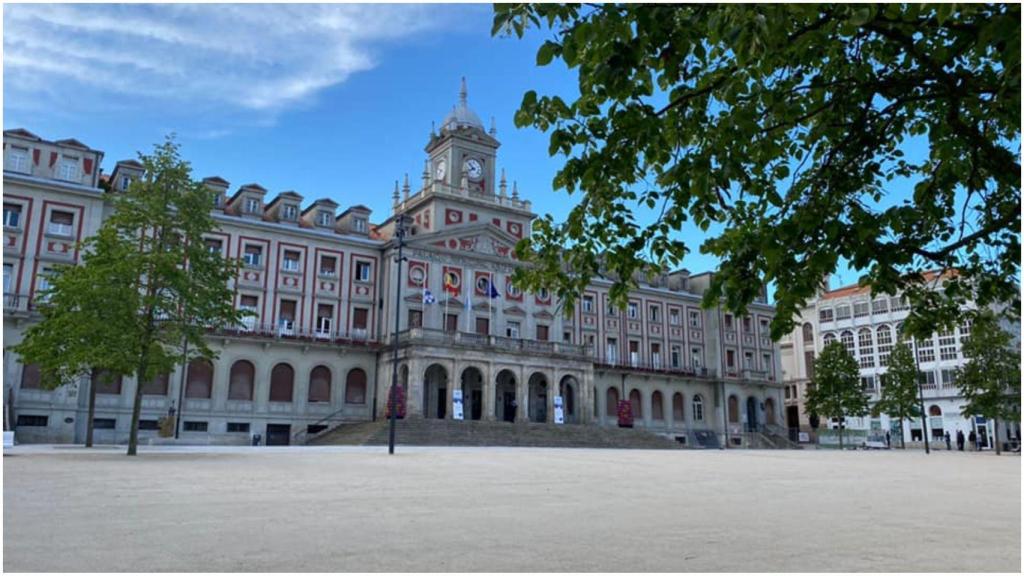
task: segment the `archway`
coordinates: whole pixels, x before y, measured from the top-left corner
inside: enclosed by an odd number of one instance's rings
[[[676,392],[673,396],[672,408],[673,422],[678,425],[684,424],[685,419],[685,412],[684,408],[685,406],[683,393]]]
[[[661,392],[656,390],[652,394],[652,413],[651,415],[653,420],[660,421],[664,420],[664,411],[663,396]]]
[[[574,376],[567,375],[561,379],[559,387],[559,394],[563,400],[563,411],[565,423],[577,423],[576,402],[577,402],[576,393],[578,389],[578,383]]]
[[[528,408],[530,421],[534,422],[543,423],[547,421],[548,416],[547,411],[548,383],[545,374],[538,372],[534,372],[530,377],[528,382],[529,384]]]
[[[480,370],[474,367],[468,367],[463,372],[461,378],[461,386],[463,401],[463,417],[467,420],[481,420],[483,413],[483,376]]]
[[[606,416],[612,418],[616,418],[618,414],[619,393],[617,387],[608,387],[606,394]]]
[[[728,399],[728,419],[730,424],[735,424],[739,422],[739,410],[738,399],[735,395],[731,395]]]
[[[747,418],[747,424],[748,430],[754,431],[758,429],[759,425],[757,411],[757,400],[753,397],[748,397],[746,404]]]
[[[639,420],[643,418],[641,394],[638,389],[634,389],[630,392],[629,399],[631,406],[632,415],[635,420]]]
[[[425,418],[433,418],[442,419],[446,417],[448,377],[447,371],[441,364],[431,364],[424,373],[423,400],[423,414]]]
[[[516,381],[515,374],[510,370],[505,369],[500,371],[496,377],[495,386],[495,416],[498,421],[514,422],[515,420],[518,403],[516,397]]]
[[[775,406],[773,398],[767,398],[765,401],[765,423],[769,425],[775,425],[776,423]]]

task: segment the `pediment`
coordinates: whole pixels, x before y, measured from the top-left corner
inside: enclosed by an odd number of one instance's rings
[[[534,313],[533,316],[535,318],[545,319],[549,320],[555,317],[549,312],[542,310]]]
[[[511,306],[504,309],[503,311],[505,315],[526,316],[526,311],[521,308],[517,306]]]
[[[412,246],[416,245],[455,252],[465,252],[511,258],[516,243],[518,239],[490,223],[481,223],[455,227],[450,227],[434,233],[417,236],[408,243]]]

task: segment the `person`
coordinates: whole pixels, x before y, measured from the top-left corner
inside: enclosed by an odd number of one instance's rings
[[[947,430],[944,435],[944,438],[947,450],[951,450],[951,438],[950,434]]]
[[[887,448],[891,448],[891,435],[890,431],[887,431],[885,436],[886,440],[886,444]]]
[[[978,449],[977,442],[977,435],[973,429],[969,434],[968,439],[970,443],[971,449],[975,451]]]
[[[964,445],[965,439],[962,430],[958,430],[956,435],[956,439],[958,451],[964,451]]]

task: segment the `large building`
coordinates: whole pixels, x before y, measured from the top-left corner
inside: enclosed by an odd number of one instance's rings
[[[827,280],[816,298],[809,302],[797,318],[794,330],[779,342],[787,425],[794,434],[798,432],[813,433],[810,419],[804,408],[807,386],[814,376],[814,361],[826,344],[838,340],[857,360],[863,389],[868,395],[870,404],[877,402],[885,385],[889,355],[899,339],[901,324],[911,311],[906,298],[901,296],[873,295],[868,287],[857,284],[830,289]],[[964,323],[953,330],[936,333],[926,339],[908,342],[918,361],[921,393],[927,416],[925,423],[930,441],[941,441],[947,431],[954,439],[958,430],[966,436],[975,431],[984,449],[992,446],[994,431],[990,421],[962,413],[964,398],[960,395],[956,381],[956,369],[965,364],[961,345],[970,332],[970,323]],[[845,426],[856,437],[885,441],[885,432],[896,443],[901,436],[900,421],[885,414],[846,419]],[[907,442],[923,443],[922,419],[904,420],[902,434]],[[1008,428],[1001,423],[1000,439],[1019,436],[1019,423],[1011,423]],[[947,277],[931,271],[923,279],[939,290]],[[820,429],[836,429],[839,422],[819,422]]]
[[[459,390],[465,419],[554,422],[558,403],[568,424],[615,426],[619,401],[630,401],[636,425],[697,445],[751,445],[759,436],[781,433],[783,397],[778,356],[767,331],[774,312],[763,294],[743,318],[698,306],[713,273],[691,275],[684,270],[645,280],[631,294],[625,311],[608,304],[609,280],[595,278],[570,315],[548,291],[527,295],[511,285],[515,243],[531,232],[532,206],[497,168],[499,142],[468,106],[464,84],[458,103],[428,140],[422,180],[414,192],[408,181],[393,193],[391,215],[371,225],[369,209],[358,204],[343,209],[327,198],[304,204],[302,195],[288,190],[271,196],[258,184],[245,184],[229,194],[230,184],[217,176],[203,180],[217,194],[213,210],[220,229],[208,238],[210,249],[244,262],[235,286],[237,306],[255,312],[243,325],[210,338],[219,355],[213,362],[196,361],[143,386],[142,442],[155,437],[158,419],[175,409],[181,418],[183,442],[246,443],[257,433],[270,443],[298,442],[337,423],[383,418],[392,371],[391,340],[396,314],[400,329],[399,372],[410,418],[452,418]],[[76,241],[96,232],[111,206],[106,200],[140,175],[141,165],[131,160],[117,162],[109,176],[99,174],[103,154],[74,140],[47,141],[21,129],[4,132],[4,343],[16,344],[31,321],[50,266],[79,261]],[[89,378],[53,389],[41,381],[38,370],[4,351],[5,412],[21,441],[74,442],[84,438],[88,385],[97,380],[96,434],[99,442],[126,441],[136,381]],[[407,260],[397,278],[395,226],[400,215],[410,223],[403,250]]]

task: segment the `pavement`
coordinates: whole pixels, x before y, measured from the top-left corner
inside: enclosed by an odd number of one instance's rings
[[[20,446],[4,451],[4,571],[310,571],[750,571],[1020,572],[1021,568],[1021,459],[987,453],[874,451],[624,450],[401,447],[393,457],[378,447],[141,447],[139,457],[124,457],[123,447]]]

